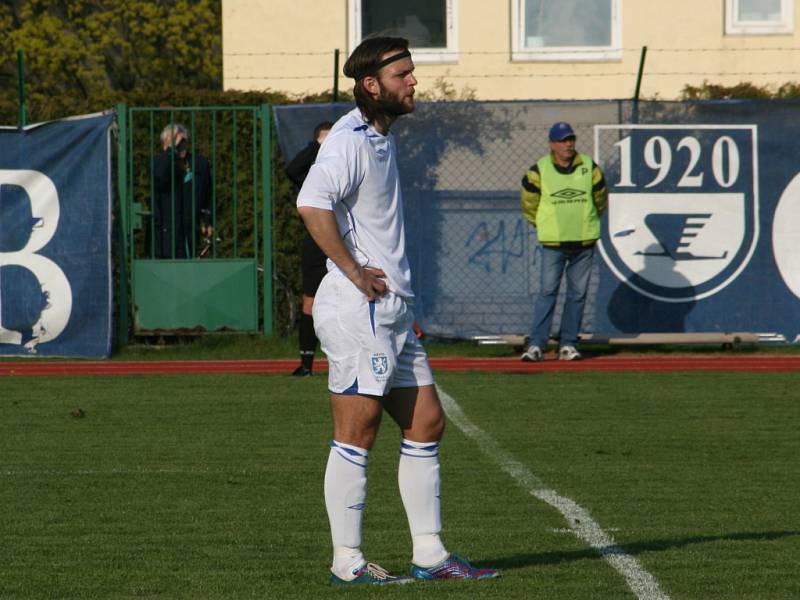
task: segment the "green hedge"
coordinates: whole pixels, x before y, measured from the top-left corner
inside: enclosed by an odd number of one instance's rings
[[[686,85],[682,91],[681,99],[688,100],[715,100],[738,99],[787,99],[800,97],[800,83],[788,82],[778,86],[767,85],[761,86],[748,82],[744,82],[731,86],[725,86],[706,82],[699,86]]]

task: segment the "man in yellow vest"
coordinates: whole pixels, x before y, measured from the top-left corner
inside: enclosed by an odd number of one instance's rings
[[[596,241],[600,236],[600,218],[607,206],[607,189],[602,171],[588,155],[576,152],[576,136],[571,126],[564,122],[557,122],[549,130],[550,154],[542,158],[528,170],[522,179],[521,204],[524,216],[536,228],[539,245],[537,255],[540,277],[540,289],[534,305],[534,320],[526,352],[521,357],[523,361],[542,361],[547,347],[562,274],[566,273],[567,290],[560,327],[558,359],[563,360],[575,360],[581,357],[576,346],[581,325]]]

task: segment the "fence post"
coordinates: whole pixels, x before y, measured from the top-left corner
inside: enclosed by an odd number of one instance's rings
[[[19,104],[19,113],[18,122],[20,128],[27,126],[27,116],[25,94],[25,77],[24,54],[24,49],[17,49],[18,82]]]
[[[334,50],[334,68],[333,91],[333,101],[334,103],[338,102],[339,78],[339,67],[340,51],[338,48]]]
[[[262,228],[263,300],[263,336],[269,336],[273,335],[273,300],[272,296],[273,292],[272,278],[273,274],[272,237],[272,174],[270,105],[262,104],[260,108],[262,143],[261,153],[262,161],[261,167],[262,171]]]
[[[128,113],[126,104],[120,103],[116,108],[118,132],[117,145],[117,189],[119,217],[118,224],[119,229],[120,249],[118,260],[118,273],[119,279],[118,294],[119,302],[118,307],[117,338],[119,344],[124,345],[128,342],[129,323],[128,316],[129,309],[128,296],[129,292],[128,279],[129,250],[128,245],[129,226],[130,222],[129,217],[130,204],[128,196],[128,183],[127,179],[128,167],[128,128],[127,119]]]
[[[640,95],[641,84],[647,51],[647,46],[643,46],[641,52],[636,84],[634,96],[634,101],[638,102]]]

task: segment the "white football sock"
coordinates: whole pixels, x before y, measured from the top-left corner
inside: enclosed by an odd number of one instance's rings
[[[330,524],[334,553],[332,571],[342,579],[349,580],[354,578],[353,572],[362,566],[366,562],[360,549],[361,539],[362,517],[366,499],[367,485],[366,471],[368,450],[333,440],[325,474],[324,488],[325,502]]]
[[[355,578],[355,574],[366,562],[360,548],[353,548],[342,546],[334,547],[333,565],[330,570],[340,578],[346,581],[350,581]]]
[[[440,505],[440,469],[438,457],[439,443],[435,442],[421,443],[403,439],[401,445],[398,478],[401,497],[406,511],[413,544],[413,552],[412,563],[422,567],[429,567],[440,563],[448,557],[448,553],[444,547],[439,536],[441,528]]]

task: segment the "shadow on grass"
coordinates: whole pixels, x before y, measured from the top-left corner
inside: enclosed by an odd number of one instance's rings
[[[656,540],[622,545],[618,544],[605,547],[600,550],[586,549],[564,552],[558,552],[518,555],[480,561],[480,565],[505,570],[509,570],[533,566],[550,565],[582,560],[592,560],[614,555],[630,555],[635,556],[645,552],[660,552],[695,544],[710,543],[722,541],[771,541],[800,535],[800,531],[770,531],[768,532],[733,533],[713,536],[695,536],[679,539]]]

